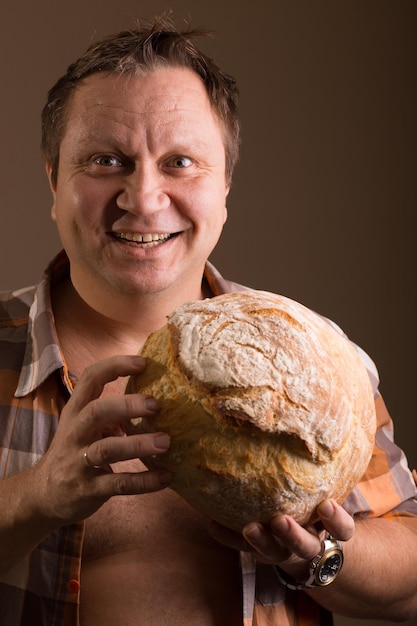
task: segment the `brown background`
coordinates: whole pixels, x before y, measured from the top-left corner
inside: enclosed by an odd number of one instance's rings
[[[177,23],[190,16],[194,26],[205,25],[216,31],[216,38],[203,43],[205,50],[238,79],[241,92],[241,112],[244,136],[242,155],[229,202],[229,221],[213,260],[227,277],[256,287],[283,293],[337,321],[351,337],[372,355],[380,370],[382,391],[396,424],[396,438],[407,453],[411,466],[417,466],[415,387],[415,323],[416,213],[415,154],[417,142],[416,93],[417,3],[413,0],[259,0],[253,3],[236,0],[212,0],[198,3],[194,0],[117,0],[16,0],[1,11],[0,26],[1,110],[0,122],[1,244],[0,289],[21,287],[36,281],[47,261],[60,247],[49,217],[50,197],[39,153],[39,117],[47,89],[90,41],[111,31],[132,27],[136,18],[173,8]]]

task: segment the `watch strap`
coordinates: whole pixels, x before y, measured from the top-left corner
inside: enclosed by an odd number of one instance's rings
[[[304,590],[309,588],[314,587],[314,585],[305,583],[301,583],[297,581],[281,568],[277,565],[273,565],[274,569],[278,579],[285,587],[291,590]]]

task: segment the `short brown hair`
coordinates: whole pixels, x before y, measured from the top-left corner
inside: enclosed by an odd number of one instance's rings
[[[226,176],[230,182],[238,157],[240,140],[240,125],[237,112],[238,91],[235,80],[219,68],[213,60],[198,50],[192,40],[198,37],[211,35],[209,31],[200,28],[178,31],[169,17],[163,16],[157,18],[145,26],[106,37],[91,45],[81,57],[68,67],[66,74],[61,77],[49,91],[47,101],[42,112],[42,152],[45,159],[51,165],[52,181],[56,184],[59,161],[59,148],[64,134],[67,117],[68,104],[75,89],[82,79],[93,73],[102,72],[134,74],[139,71],[151,71],[162,66],[187,67],[196,72],[202,80],[213,108],[224,128],[226,161]]]

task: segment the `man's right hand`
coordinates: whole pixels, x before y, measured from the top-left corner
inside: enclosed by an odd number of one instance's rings
[[[158,406],[154,398],[138,394],[101,395],[106,384],[119,378],[139,374],[145,368],[145,360],[136,356],[115,356],[96,363],[85,370],[80,378],[70,399],[62,411],[56,433],[49,449],[38,463],[31,468],[0,483],[0,501],[3,519],[0,523],[0,543],[4,545],[0,552],[0,559],[5,567],[0,567],[0,571],[6,571],[22,556],[35,547],[45,536],[58,527],[82,520],[93,514],[109,498],[116,495],[139,494],[161,490],[169,484],[170,476],[163,469],[133,473],[112,473],[111,464],[124,460],[148,457],[166,452],[170,444],[169,438],[164,432],[125,436],[125,424],[133,418],[156,415]]]

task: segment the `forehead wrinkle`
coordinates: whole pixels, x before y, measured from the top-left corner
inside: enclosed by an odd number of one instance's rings
[[[203,115],[205,126],[208,119],[205,114],[210,113],[211,121],[220,131],[224,141],[222,124],[212,107],[203,84],[184,85],[185,89],[179,89],[172,94],[169,83],[160,85],[149,94],[146,87],[132,100],[131,80],[135,80],[135,76],[126,76],[128,80],[103,83],[99,80],[114,77],[94,76],[81,85],[74,95],[72,114],[69,121],[77,123],[77,119],[84,123],[85,138],[115,145],[119,140],[131,148],[135,143],[135,138],[143,131],[150,142],[157,137],[158,128],[168,133],[172,132],[174,143],[181,144],[186,148],[184,143],[205,146],[204,137],[194,130],[203,123],[199,116]],[[105,92],[102,91],[101,85],[105,85]]]
[[[101,117],[105,118],[106,122],[110,122],[117,126],[119,125],[126,126],[132,129],[137,127],[136,120],[138,119],[146,125],[146,117],[156,117],[161,116],[160,119],[153,120],[152,124],[160,127],[169,126],[177,123],[187,126],[192,122],[196,122],[204,108],[198,104],[180,104],[174,101],[171,106],[156,106],[154,100],[149,107],[146,105],[141,108],[129,108],[125,107],[119,103],[111,104],[105,101],[101,102],[96,101],[90,106],[85,108],[89,111],[94,111],[94,121]],[[214,113],[213,118],[216,124],[219,123]],[[112,115],[113,111],[117,111],[117,116]],[[186,116],[196,114],[190,119]],[[80,117],[88,118],[81,113]]]
[[[175,72],[193,76],[197,79],[196,83],[179,85],[178,75],[172,92],[172,80],[167,79],[161,84],[153,86],[152,94],[148,94],[146,80],[163,72],[166,68],[161,69],[138,75],[115,75],[111,73],[96,74],[86,77],[82,83],[75,90],[73,104],[78,100],[83,109],[100,108],[104,111],[110,111],[114,110],[123,111],[127,115],[139,115],[164,113],[209,111],[217,119],[216,113],[213,109],[206,90],[201,80],[196,74],[187,68],[170,68]],[[131,101],[132,83],[140,84],[141,81],[145,81],[143,90],[138,97],[130,107],[123,109]],[[121,101],[125,93],[126,99]],[[105,90],[103,95],[102,86]]]

